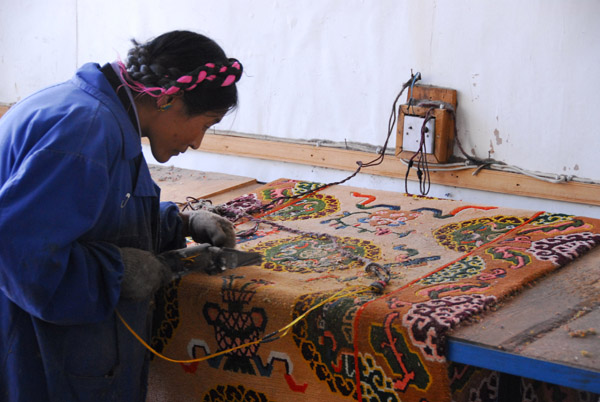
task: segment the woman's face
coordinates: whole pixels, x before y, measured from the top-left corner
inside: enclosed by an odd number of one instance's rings
[[[155,159],[161,163],[167,162],[170,158],[184,152],[190,147],[196,149],[200,146],[206,130],[221,120],[226,112],[207,112],[199,115],[189,116],[186,114],[183,101],[176,98],[171,107],[164,111],[159,111],[156,107],[145,113],[143,119],[140,115],[140,122],[142,129],[142,135],[149,139],[152,153]]]

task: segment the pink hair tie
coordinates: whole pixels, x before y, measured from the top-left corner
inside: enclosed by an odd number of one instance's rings
[[[216,63],[206,63],[191,73],[180,77],[175,81],[171,81],[169,88],[157,87],[147,87],[131,78],[124,63],[119,61],[119,68],[121,73],[121,77],[126,85],[134,91],[158,98],[165,96],[173,95],[180,91],[190,91],[197,87],[203,80],[214,81],[220,74],[227,73],[230,68],[236,69],[240,73],[231,74],[227,74],[220,87],[226,87],[231,85],[239,80],[242,69],[241,63],[235,59],[228,59],[229,65],[223,65],[219,64],[218,69]],[[195,79],[195,74],[198,74]]]
[[[185,83],[186,84],[191,82],[192,80],[192,76],[188,75],[184,76],[183,76],[178,79],[177,78],[177,82],[181,83]]]
[[[203,81],[207,76],[207,72],[203,70],[204,71],[200,71],[199,75],[198,73],[198,79],[197,77],[196,84],[197,84]]]
[[[165,96],[166,95],[171,95],[176,93],[181,89],[175,86],[173,86],[164,91]]]
[[[226,87],[233,84],[235,82],[236,78],[236,76],[234,75],[230,75],[226,77],[226,78],[221,85],[222,87]]]

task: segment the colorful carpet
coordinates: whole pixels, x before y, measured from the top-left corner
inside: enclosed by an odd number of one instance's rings
[[[451,384],[444,348],[447,331],[466,321],[537,278],[563,266],[600,243],[600,221],[582,217],[476,205],[461,202],[339,186],[334,186],[282,204],[263,216],[258,228],[253,221],[239,224],[238,231],[253,229],[250,236],[240,239],[238,249],[261,252],[264,259],[260,266],[242,267],[214,276],[190,274],[161,293],[157,311],[161,311],[152,343],[156,350],[176,360],[194,360],[239,346],[236,350],[195,362],[173,363],[155,357],[151,363],[149,401],[327,401],[396,401],[443,402],[451,400]],[[291,196],[317,187],[316,183],[280,179],[229,205],[267,204],[281,196]],[[297,319],[287,334],[278,331]],[[271,342],[256,343],[263,338]]]

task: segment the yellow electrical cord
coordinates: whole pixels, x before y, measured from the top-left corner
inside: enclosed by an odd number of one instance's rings
[[[199,358],[186,360],[180,360],[172,359],[163,355],[155,350],[138,335],[129,325],[120,314],[118,311],[115,311],[118,318],[137,340],[156,356],[168,361],[175,363],[182,363],[186,364],[200,362],[225,354],[229,353],[242,348],[281,338],[287,335],[290,329],[309,314],[311,312],[327,303],[346,297],[357,295],[371,290],[375,291],[378,290],[369,287],[358,290],[347,292],[343,289],[312,307],[285,326],[274,332],[258,340],[246,343],[241,345]],[[274,337],[280,335],[276,338]]]

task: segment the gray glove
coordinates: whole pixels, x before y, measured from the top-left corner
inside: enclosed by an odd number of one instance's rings
[[[197,211],[183,212],[182,219],[187,221],[188,235],[190,235],[196,243],[208,243],[214,246],[223,247],[234,248],[236,243],[236,239],[234,226],[230,221],[223,217],[214,213],[202,210]]]
[[[124,266],[124,270],[121,285],[121,297],[136,300],[144,300],[151,296],[161,287],[167,284],[173,276],[171,269],[151,252],[134,248],[121,248],[120,250]]]

